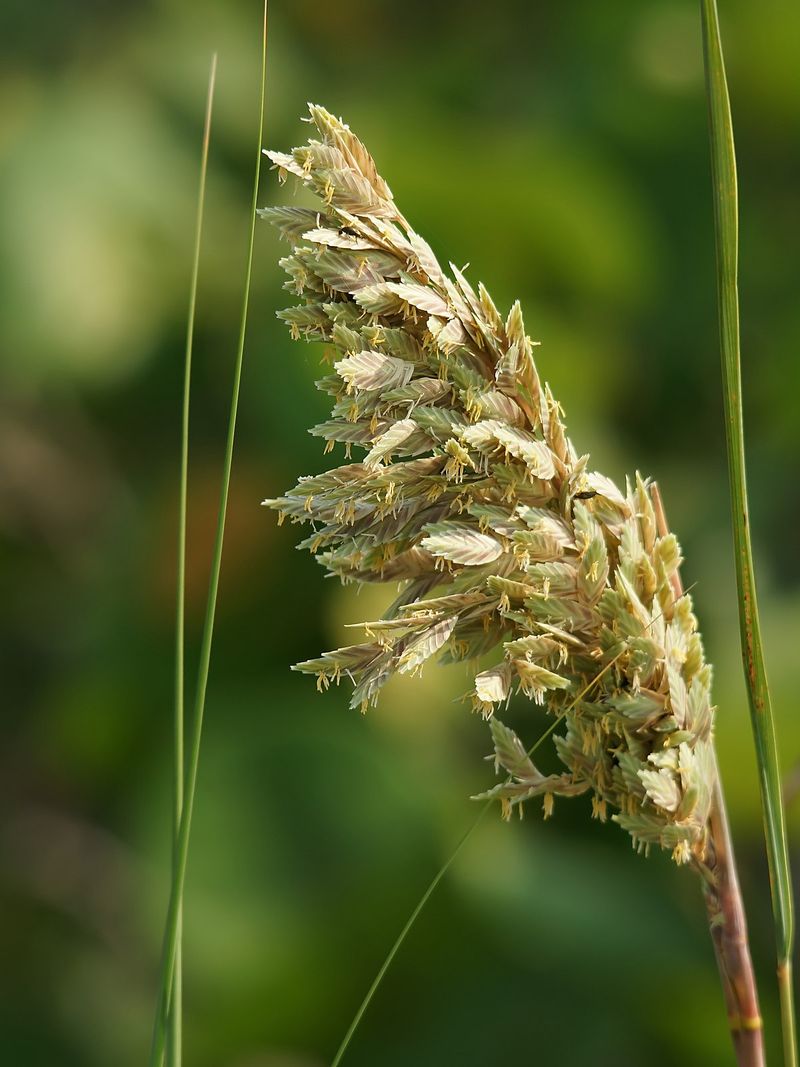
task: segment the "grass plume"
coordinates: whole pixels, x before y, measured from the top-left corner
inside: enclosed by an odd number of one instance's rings
[[[591,467],[569,440],[560,408],[537,372],[518,303],[502,318],[482,285],[475,291],[456,267],[451,282],[424,241],[403,219],[360,142],[327,112],[310,108],[321,137],[286,157],[272,153],[273,162],[322,194],[323,212],[278,208],[267,213],[295,246],[283,265],[305,303],[280,313],[295,331],[329,340],[341,356],[320,386],[334,396],[333,417],[311,433],[368,449],[364,460],[307,479],[269,504],[283,515],[315,526],[306,544],[328,571],[349,582],[406,582],[386,618],[364,624],[368,640],[297,665],[324,686],[347,675],[355,684],[351,705],[369,707],[393,673],[417,673],[430,658],[471,661],[497,650],[495,663],[475,675],[472,702],[490,721],[499,766],[514,778],[490,791],[506,813],[538,795],[549,814],[555,797],[592,791],[596,817],[612,815],[642,849],[661,844],[681,863],[703,856],[713,783],[711,682],[689,597],[674,598],[680,552],[675,536],[658,532],[651,486],[638,476],[623,492]],[[525,757],[525,747],[495,714],[516,688],[555,715],[613,658],[615,664],[593,696],[566,714],[566,734],[555,741],[567,773],[543,776]]]
[[[351,705],[367,710],[393,673],[418,673],[428,660],[473,661],[493,653],[495,663],[475,674],[472,703],[490,721],[497,767],[506,779],[481,795],[499,801],[505,815],[538,796],[548,817],[556,797],[592,792],[594,817],[614,819],[642,852],[659,845],[701,875],[711,922],[726,932],[716,943],[740,1065],[760,1064],[760,1019],[739,897],[714,751],[711,676],[689,596],[681,590],[679,545],[666,525],[658,488],[637,474],[622,490],[591,466],[568,438],[562,410],[538,372],[518,302],[502,316],[484,286],[474,287],[453,264],[445,272],[430,247],[402,215],[368,151],[344,123],[314,104],[309,114],[319,136],[289,153],[268,152],[281,177],[294,179],[320,198],[317,208],[279,207],[263,211],[293,247],[282,263],[299,303],[279,313],[295,337],[326,341],[335,353],[332,371],[317,386],[333,398],[332,418],[311,430],[328,444],[366,449],[364,459],[306,479],[267,504],[285,518],[314,527],[302,545],[344,583],[401,582],[401,592],[383,618],[364,624],[366,641],[299,663],[296,669],[316,675],[320,689],[345,677],[355,685]],[[542,775],[521,741],[495,714],[517,689],[545,708],[567,728],[553,739],[565,772]]]

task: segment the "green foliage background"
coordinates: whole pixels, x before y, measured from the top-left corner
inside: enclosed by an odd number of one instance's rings
[[[173,587],[182,344],[206,69],[213,48],[221,54],[193,391],[188,627],[195,653],[202,617],[233,360],[258,91],[259,11],[252,3],[28,4],[6,4],[0,34],[0,645],[4,742],[0,758],[0,1023],[4,1061],[18,1065],[140,1065],[146,1056],[168,875]],[[659,478],[716,673],[718,736],[771,1047],[778,1051],[769,900],[752,748],[739,658],[718,366],[711,201],[698,15],[692,0],[453,3],[272,2],[266,140],[282,150],[305,139],[298,121],[309,98],[344,116],[371,148],[403,211],[443,259],[466,262],[506,307],[519,295],[542,369],[566,409],[573,438],[615,479],[638,468]],[[377,616],[384,598],[336,588],[258,503],[329,462],[305,428],[325,415],[325,399],[313,389],[322,350],[292,343],[272,313],[285,303],[275,235],[261,224],[186,911],[186,1057],[199,1067],[312,1067],[326,1063],[402,921],[476,812],[468,797],[491,782],[488,730],[455,699],[467,688],[463,670],[428,668],[422,679],[395,681],[367,719],[347,711],[344,690],[321,696],[287,665],[349,639],[343,624]],[[636,858],[619,829],[589,822],[587,802],[560,802],[551,823],[486,820],[434,898],[388,976],[348,1056],[353,1067],[534,1062],[554,1050],[563,1065],[729,1064],[729,1041],[698,886],[664,857]],[[797,46],[800,12],[774,0],[728,2],[722,14],[740,161],[744,371],[755,542],[768,655],[786,773],[800,758],[795,694],[800,592],[797,546],[800,360]],[[530,744],[547,720],[523,701],[512,718]],[[268,172],[260,203],[287,198]],[[789,811],[796,852],[800,801]]]

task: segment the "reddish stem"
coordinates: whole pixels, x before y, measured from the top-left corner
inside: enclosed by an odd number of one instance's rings
[[[707,850],[703,884],[711,934],[723,987],[730,1029],[739,1067],[765,1067],[762,1026],[756,983],[750,954],[745,916],[720,778],[717,771],[714,797],[709,823],[709,842]]]
[[[715,754],[714,768],[715,780],[713,797],[708,826],[708,840],[704,860],[696,864],[702,878],[710,931],[718,965],[738,1067],[765,1067],[762,1024],[754,972],[749,947],[746,922],[720,776]],[[649,488],[659,534],[663,538],[669,531],[662,500],[656,483]],[[671,581],[676,598],[682,595],[683,589],[679,573],[675,572]]]

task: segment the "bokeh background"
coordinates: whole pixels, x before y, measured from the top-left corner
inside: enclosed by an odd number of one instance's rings
[[[0,1059],[17,1067],[143,1064],[147,1053],[168,878],[174,569],[182,350],[206,72],[212,50],[220,52],[193,388],[188,609],[191,664],[195,664],[216,508],[240,299],[258,100],[260,10],[255,2],[10,2],[0,16],[0,645],[4,742],[0,751]],[[615,479],[638,468],[659,477],[715,669],[719,741],[771,1048],[778,1051],[769,900],[755,773],[739,656],[717,350],[712,221],[697,5],[689,0],[458,3],[272,0],[266,141],[284,150],[306,138],[299,119],[309,98],[344,116],[371,147],[403,210],[443,259],[469,263],[503,307],[520,296],[544,373],[565,407],[575,440]],[[305,429],[323,417],[318,347],[291,343],[273,313],[285,303],[275,235],[260,223],[228,529],[186,904],[186,1061],[201,1067],[318,1067],[330,1057],[400,925],[476,813],[468,797],[491,781],[487,727],[455,699],[467,688],[464,670],[429,667],[421,680],[392,684],[367,718],[348,711],[344,689],[321,696],[288,665],[348,639],[343,624],[377,616],[384,599],[337,588],[258,504],[329,462]],[[639,859],[617,827],[592,823],[582,799],[559,802],[552,822],[485,820],[440,887],[390,971],[349,1052],[351,1065],[483,1067],[501,1062],[613,1065],[724,1065],[732,1060],[698,885],[663,856]],[[800,758],[796,673],[800,618],[800,417],[798,7],[772,0],[721,3],[740,157],[745,381],[754,535],[768,653],[786,775]],[[544,726],[542,711],[522,702],[513,718],[530,742]],[[291,194],[265,172],[259,203],[284,202]],[[799,871],[800,799],[790,810]]]

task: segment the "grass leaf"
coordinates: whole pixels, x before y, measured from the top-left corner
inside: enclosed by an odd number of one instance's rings
[[[245,340],[252,268],[257,200],[260,172],[263,131],[266,70],[267,4],[265,0],[263,18],[262,55],[259,125],[242,309],[236,356],[216,534],[213,553],[205,618],[201,646],[189,758],[185,779],[185,794],[178,831],[176,853],[165,931],[160,974],[160,986],[150,1056],[150,1067],[160,1067],[165,1054],[166,1025],[169,1015],[178,954],[180,918],[199,761],[204,711],[223,547]]]
[[[208,82],[202,146],[193,256],[187,319],[182,408],[176,594],[176,641],[174,695],[174,757],[173,780],[174,816],[173,839],[173,879],[177,871],[179,852],[179,836],[184,794],[184,736],[185,634],[185,593],[190,393],[193,343],[209,149],[211,124],[217,65],[217,53],[212,56]],[[176,919],[176,955],[169,1020],[168,1061],[173,1067],[180,1065],[182,1056],[182,907],[179,901]]]
[[[793,899],[774,720],[763,653],[750,536],[744,446],[738,298],[738,198],[736,164],[732,122],[716,1],[700,0],[709,120],[717,254],[717,276],[724,404],[742,651],[759,773],[777,947],[785,1064],[797,1067],[797,1052],[791,970],[794,935]]]

